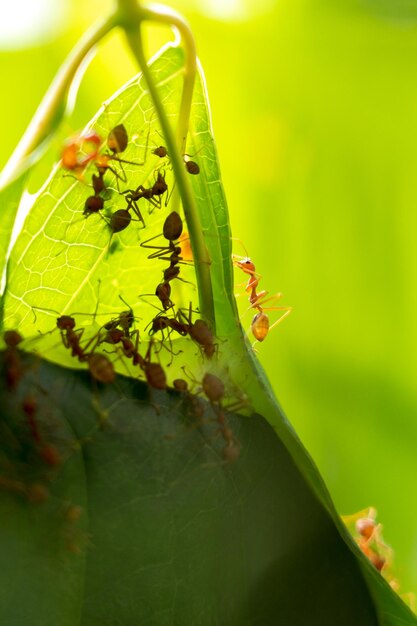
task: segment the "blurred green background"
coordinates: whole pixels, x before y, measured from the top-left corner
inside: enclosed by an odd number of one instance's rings
[[[340,512],[351,513],[372,505],[377,508],[386,540],[395,548],[396,571],[403,591],[417,591],[417,392],[415,378],[417,371],[417,244],[417,3],[413,0],[338,0],[194,0],[170,0],[169,5],[183,12],[192,24],[207,80],[215,130],[234,236],[242,239],[263,278],[264,288],[285,293],[283,303],[293,305],[294,311],[259,347],[259,355],[286,413],[320,469]],[[18,0],[0,5],[0,71],[2,76],[0,166],[4,165],[62,60],[85,28],[111,6],[111,0]],[[62,137],[84,126],[105,99],[137,71],[120,37],[112,36],[91,64],[81,88],[75,112],[62,130]],[[148,48],[150,55],[167,39],[168,31],[148,31]],[[49,163],[38,168],[36,183],[47,173]],[[57,157],[60,138],[50,152]]]

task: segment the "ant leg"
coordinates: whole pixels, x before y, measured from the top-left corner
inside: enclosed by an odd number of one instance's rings
[[[91,349],[90,353],[93,353],[94,351],[97,347],[103,341],[100,335],[100,331],[97,332],[97,333],[90,338],[83,348],[84,353],[93,343],[93,347]],[[84,333],[84,329],[80,329],[83,331]],[[80,336],[79,340],[80,338],[81,340],[81,334]]]
[[[283,294],[280,292],[277,293],[268,297],[269,293],[268,291],[262,291],[257,294],[257,297],[252,304],[253,308],[259,307],[264,308],[268,310],[278,310],[284,308],[289,308],[287,307],[264,307],[264,304],[271,302],[280,300],[282,298]]]
[[[140,246],[143,247],[152,249],[163,250],[169,250],[169,246],[159,246],[145,245],[149,242],[161,237],[163,237],[163,233],[160,233],[140,243]]]
[[[116,179],[116,183],[118,192],[120,195],[120,187],[119,180],[124,183],[127,183],[127,177],[122,165],[120,167],[123,174],[122,176],[115,168],[114,168],[109,165],[107,165],[105,170],[112,172]],[[116,160],[113,156],[111,160]]]
[[[157,250],[157,252],[155,252],[151,253],[148,257],[148,259],[155,259],[161,257],[166,254],[173,251],[171,249],[169,246],[155,246],[145,245],[141,242],[140,246],[150,249]],[[172,259],[168,258],[162,258],[162,260],[166,260],[170,261]]]
[[[276,326],[284,320],[284,318],[288,316],[292,311],[292,307],[275,307],[278,309],[286,311],[282,314],[278,320],[277,320],[270,326],[269,331],[270,331]]]
[[[129,211],[131,208],[142,223],[144,228],[146,228],[146,225],[143,217],[138,206],[138,203],[132,198],[130,202],[128,202],[127,210]]]
[[[174,181],[173,185],[172,186],[171,192],[168,195],[168,191],[169,189],[167,184],[167,187],[166,192],[165,207],[167,207],[172,195],[174,191],[176,182]]]

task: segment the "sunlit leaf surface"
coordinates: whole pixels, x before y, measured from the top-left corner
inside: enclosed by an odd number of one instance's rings
[[[166,260],[152,261],[148,257],[154,251],[140,246],[149,239],[161,235],[147,245],[165,246],[169,243],[162,236],[163,225],[173,206],[175,191],[169,157],[161,159],[152,152],[164,142],[143,79],[134,80],[109,101],[90,126],[106,141],[110,129],[124,123],[130,142],[120,158],[145,165],[121,164],[114,160],[111,165],[121,179],[109,172],[104,176],[108,191],[102,194],[105,201],[101,213],[83,217],[86,199],[94,194],[91,183],[92,175],[98,171],[92,163],[78,180],[59,166],[41,191],[12,252],[9,269],[5,314],[6,327],[18,327],[26,338],[54,329],[57,315],[83,313],[77,320],[78,327],[96,327],[128,306],[132,308],[141,329],[145,329],[161,308],[154,289],[162,280],[162,272],[169,264]],[[201,214],[211,253],[216,294],[223,301],[232,294],[230,263],[223,280],[223,262],[230,257],[229,227],[202,85],[198,82],[193,113],[193,142],[186,149],[189,154],[196,152],[201,171],[193,180],[199,205],[205,207]],[[174,122],[178,108],[181,91],[182,51],[171,47],[152,64],[153,75],[159,87],[161,98]],[[127,206],[126,198],[121,192],[143,186],[150,188],[160,172],[169,187],[158,208],[143,198],[137,203],[146,227],[132,211],[132,222],[124,231],[112,235],[108,222],[112,213]],[[177,307],[199,309],[193,268],[182,264],[180,277],[189,282],[173,281],[171,298]],[[55,340],[55,346],[48,349],[47,356],[74,366],[74,361]]]
[[[27,178],[27,174],[23,174],[10,184],[3,188],[0,192],[1,217],[0,234],[0,273],[3,274],[8,250],[12,233],[15,218],[24,188],[25,182]]]

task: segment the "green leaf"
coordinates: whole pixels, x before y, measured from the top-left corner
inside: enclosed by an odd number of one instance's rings
[[[24,189],[28,172],[22,174],[12,182],[0,190],[0,203],[2,215],[2,219],[0,229],[0,274],[3,275],[5,269],[7,254],[10,243],[14,223],[17,211]]]
[[[86,346],[109,319],[114,319],[128,304],[134,312],[141,350],[161,361],[170,381],[186,372],[197,389],[207,371],[215,372],[226,384],[225,404],[240,403],[244,414],[231,420],[233,435],[241,443],[241,458],[231,467],[219,461],[220,445],[211,425],[187,431],[181,421],[181,400],[176,393],[152,393],[151,405],[144,384],[122,379],[105,390],[95,390],[86,373],[62,375],[44,364],[37,369],[41,387],[66,420],[66,428],[87,442],[93,429],[93,441],[81,447],[83,457],[71,457],[68,465],[79,478],[80,496],[56,495],[58,502],[74,502],[90,513],[85,532],[91,534],[84,585],[79,561],[54,582],[50,580],[58,553],[52,549],[41,586],[57,585],[53,598],[58,598],[66,584],[75,591],[69,600],[70,621],[80,608],[79,588],[85,595],[81,624],[151,623],[156,624],[267,624],[271,623],[294,624],[416,624],[412,614],[360,554],[337,515],[320,475],[282,412],[240,326],[234,300],[227,205],[222,188],[203,77],[198,76],[191,118],[191,139],[185,150],[200,164],[200,174],[191,179],[210,257],[216,320],[218,353],[209,363],[189,337],[177,338],[173,333],[152,345],[147,332],[160,304],[154,292],[169,261],[149,258],[152,251],[140,245],[156,236],[151,245],[166,245],[161,235],[166,216],[180,205],[174,193],[168,206],[155,207],[142,199],[139,204],[146,228],[138,220],[111,238],[107,221],[109,213],[127,205],[118,188],[150,187],[161,165],[170,189],[175,185],[168,160],[161,162],[151,149],[163,142],[143,77],[135,78],[108,101],[90,125],[104,138],[118,123],[126,125],[130,141],[122,157],[130,161],[145,161],[143,166],[125,164],[126,185],[106,172],[105,214],[83,218],[84,201],[92,195],[91,176],[95,167],[88,168],[82,181],[68,177],[58,165],[36,200],[13,249],[10,260],[5,307],[5,328],[17,328],[26,339],[25,349],[37,351],[52,361],[85,369],[54,331],[57,315],[74,315]],[[180,48],[169,46],[152,62],[151,73],[170,118],[175,123],[181,96],[183,54]],[[199,307],[193,267],[181,265],[181,277],[189,282],[172,281],[172,298],[178,308]],[[144,375],[115,349],[114,366],[133,377]],[[16,521],[27,535],[28,551],[46,522],[40,520],[40,526]],[[109,407],[110,430],[101,432],[94,428],[101,407]],[[63,609],[57,601],[51,610],[51,623],[66,624]],[[31,574],[22,567],[20,585],[26,589]],[[45,613],[39,623],[48,624]]]
[[[198,427],[184,423],[188,398],[174,391],[153,393],[151,404],[147,385],[120,377],[114,386],[96,390],[87,375],[26,357],[23,361],[25,375],[17,391],[1,390],[3,436],[1,440],[2,478],[7,467],[9,480],[43,484],[51,495],[45,503],[29,502],[26,494],[0,489],[0,544],[5,566],[0,571],[0,621],[11,626],[87,625],[144,624],[224,624],[240,626],[257,624],[364,625],[378,624],[374,610],[354,556],[346,549],[329,517],[309,489],[282,443],[262,417],[229,415],[229,423],[242,445],[240,461],[227,465],[221,459],[222,444],[211,406],[201,400],[205,416]],[[46,444],[55,446],[66,463],[56,469],[44,465],[21,406],[29,394],[36,399],[35,420]],[[68,520],[69,507],[81,507],[83,513],[74,521]]]

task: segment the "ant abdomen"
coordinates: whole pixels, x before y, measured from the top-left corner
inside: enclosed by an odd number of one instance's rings
[[[132,218],[128,210],[124,209],[119,209],[112,214],[110,220],[109,226],[113,233],[117,233],[122,231],[128,227],[130,223]]]

